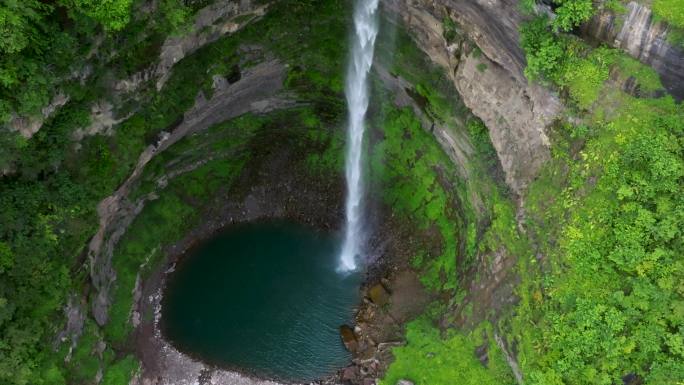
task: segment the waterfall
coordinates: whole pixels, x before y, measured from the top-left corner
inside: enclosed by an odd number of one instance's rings
[[[356,0],[354,12],[354,33],[351,47],[352,51],[347,74],[345,91],[349,112],[348,121],[348,139],[346,159],[346,172],[347,188],[345,236],[341,254],[340,269],[346,271],[356,270],[356,257],[361,253],[363,218],[363,197],[364,193],[363,168],[363,140],[365,128],[365,118],[369,100],[367,78],[373,62],[375,40],[378,32],[378,23],[377,16],[378,0]]]

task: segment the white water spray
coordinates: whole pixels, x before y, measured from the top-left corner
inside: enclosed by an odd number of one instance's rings
[[[363,140],[365,128],[365,117],[368,107],[369,100],[367,78],[373,62],[375,41],[378,31],[378,22],[377,18],[378,0],[356,0],[354,12],[354,34],[352,44],[351,58],[348,69],[345,90],[349,113],[348,141],[346,159],[346,169],[347,189],[345,237],[341,254],[340,269],[346,271],[356,270],[356,257],[360,254],[363,237],[361,232],[363,224],[363,169],[362,164]]]

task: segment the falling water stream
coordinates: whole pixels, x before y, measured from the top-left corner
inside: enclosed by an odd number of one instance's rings
[[[362,252],[363,236],[362,232],[363,222],[363,197],[364,193],[363,184],[363,140],[365,128],[365,117],[368,107],[369,100],[367,78],[373,62],[375,41],[378,33],[378,23],[377,16],[378,0],[356,0],[354,14],[354,33],[351,47],[352,51],[346,81],[346,95],[349,113],[348,141],[346,159],[347,198],[346,205],[346,222],[345,233],[340,260],[340,269],[344,271],[352,271],[356,269],[356,258]]]

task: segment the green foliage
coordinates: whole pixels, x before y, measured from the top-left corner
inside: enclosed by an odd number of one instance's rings
[[[684,203],[681,192],[684,187],[683,109],[670,98],[636,99],[604,85],[611,72],[617,81],[635,80],[639,90],[648,94],[663,87],[653,70],[614,50],[603,48],[591,49],[570,36],[552,34],[539,18],[522,31],[531,73],[559,85],[581,109],[591,111],[583,116],[589,125],[565,128],[555,141],[553,159],[530,187],[525,208],[532,219],[528,225],[548,261],[539,275],[535,259],[521,261],[523,283],[518,291],[521,301],[512,322],[520,352],[518,357],[528,382],[533,385],[615,384],[630,372],[636,374],[648,384],[676,384],[684,380],[681,349],[684,318],[680,309],[684,294],[684,265],[679,257],[684,251],[681,234],[684,218]],[[545,58],[544,47],[555,44],[562,47],[563,55],[546,67],[537,64]]]
[[[302,94],[308,96],[320,106],[315,109],[325,117],[325,110],[332,108],[337,109],[344,90],[342,77],[345,72],[347,39],[341,39],[340,36],[346,36],[347,28],[345,17],[349,15],[349,10],[341,1],[319,1],[312,7],[309,1],[285,0],[269,11],[264,20],[258,27],[251,28],[246,34],[260,42],[289,62],[292,66],[288,74],[287,85]],[[292,29],[292,25],[298,25],[308,33],[304,34],[297,28]],[[293,13],[291,9],[296,9],[300,12]],[[288,19],[288,24],[282,21]]]
[[[55,16],[59,7],[51,3],[32,0],[11,0],[0,3],[0,78],[0,123],[4,123],[9,119],[11,111],[23,115],[35,115],[48,103],[58,74],[64,74],[72,69],[76,46],[77,30],[88,24],[87,20],[78,22],[67,32],[67,22]]]
[[[114,31],[120,30],[126,26],[130,19],[132,0],[62,0],[64,4],[77,11],[81,12],[102,24],[106,29]]]
[[[311,132],[314,145],[324,146],[325,150],[321,153],[314,151],[307,155],[307,163],[312,173],[321,175],[328,173],[341,174],[344,169],[344,138],[342,130],[336,131],[336,135],[331,135],[321,131],[326,130],[324,128],[317,130],[312,130]]]
[[[157,53],[140,49],[151,36],[165,35],[185,26],[191,12],[182,0],[166,0],[155,2],[154,12],[143,12],[132,18],[134,10],[133,0],[62,0],[49,2],[33,0],[11,0],[0,3],[0,98],[0,123],[6,123],[13,112],[21,116],[36,116],[58,90],[67,91],[73,88],[73,79],[87,67],[94,70],[89,80],[97,83],[97,77],[108,70],[117,72],[133,67],[139,71],[158,57]],[[98,55],[88,54],[97,45]]]
[[[528,245],[525,238],[518,233],[515,208],[507,198],[496,190],[491,197],[491,223],[479,244],[480,251],[491,252],[498,251],[502,246],[510,254],[522,259],[530,254]]]
[[[564,66],[564,62],[566,58],[566,49],[567,43],[564,39],[558,38],[550,29],[548,19],[543,17],[538,17],[523,25],[520,32],[521,38],[521,46],[526,51],[527,65],[525,72],[526,76],[532,80],[543,78],[554,81],[558,74]]]
[[[27,47],[35,37],[37,33],[37,24],[45,14],[53,8],[39,1],[33,0],[23,0],[21,1],[4,1],[0,7],[0,51],[4,54],[10,54],[18,52]]]
[[[529,247],[518,233],[514,207],[490,173],[497,173],[498,160],[486,127],[480,120],[460,112],[459,106],[445,87],[449,82],[440,72],[433,74],[430,66],[423,64],[424,56],[413,50],[414,43],[404,40],[399,30],[396,37],[396,52],[385,49],[383,37],[379,36],[376,57],[382,64],[387,51],[396,56],[396,60],[386,64],[392,73],[409,80],[416,85],[411,95],[426,116],[455,135],[473,144],[473,150],[469,150],[469,164],[458,166],[467,168],[468,177],[464,180],[457,176],[453,161],[447,157],[436,141],[430,129],[425,130],[410,109],[397,109],[383,105],[381,111],[373,111],[371,127],[382,127],[382,133],[371,133],[370,137],[381,138],[372,147],[370,180],[381,185],[381,196],[403,220],[417,225],[431,235],[429,246],[421,245],[411,260],[411,266],[421,273],[421,282],[429,289],[454,293],[463,277],[480,255],[492,252],[507,251],[516,257],[525,258],[530,254]],[[509,384],[513,382],[508,367],[490,332],[488,341],[490,362],[486,369],[474,357],[475,347],[481,344],[479,331],[465,335],[452,329],[441,331],[431,326],[427,317],[408,325],[408,345],[394,350],[395,360],[381,384],[394,384],[398,379],[405,378],[420,384],[483,383]],[[374,100],[393,100],[391,95],[374,96]],[[444,295],[453,303],[460,303],[459,299]],[[435,316],[444,317],[443,308]],[[491,223],[488,231],[479,229]],[[428,210],[426,201],[433,205]],[[441,248],[433,248],[437,242]]]
[[[636,373],[649,384],[671,384],[683,380],[681,343],[684,321],[681,305],[684,299],[684,265],[679,257],[683,251],[681,232],[684,224],[684,203],[681,192],[684,185],[683,108],[669,99],[636,99],[614,93],[609,99],[614,111],[607,117],[595,116],[598,127],[581,135],[586,142],[576,161],[561,152],[553,166],[556,170],[553,179],[543,178],[532,186],[528,203],[533,219],[543,215],[548,217],[546,229],[550,242],[543,242],[544,249],[551,261],[551,270],[541,282],[540,294],[527,311],[519,311],[518,317],[536,323],[538,332],[525,332],[521,340],[527,340],[520,356],[531,384],[612,384],[628,373]],[[556,201],[546,200],[537,195],[543,190]],[[567,175],[558,172],[568,167]]]
[[[601,4],[604,8],[612,11],[617,14],[625,14],[627,10],[627,8],[624,3],[619,0],[606,0]]]
[[[663,86],[657,72],[652,68],[641,63],[637,60],[627,55],[617,55],[617,59],[616,62],[619,74],[623,78],[620,80],[624,81],[628,78],[633,78],[636,82],[640,91],[651,93],[658,90],[662,90]]]
[[[556,16],[552,24],[555,31],[562,31],[566,32],[570,31],[584,22],[590,19],[594,12],[593,4],[593,0],[552,0],[558,5],[555,9]]]
[[[384,87],[378,80],[374,87],[373,99],[377,108],[371,112],[372,123],[368,126],[376,128],[369,136],[371,152],[369,159],[372,187],[400,218],[421,230],[417,235],[424,247],[409,251],[416,253],[411,262],[414,267],[421,272],[421,282],[430,289],[450,291],[456,288],[459,271],[465,271],[475,253],[466,254],[475,247],[466,238],[476,238],[476,229],[466,230],[464,217],[473,215],[467,202],[465,187],[460,181],[454,164],[434,138],[432,122],[446,130],[453,130],[459,135],[468,113],[442,69],[436,66],[425,56],[405,30],[397,29],[395,34],[379,34],[376,46],[376,59],[379,65],[415,85],[407,91],[427,122],[421,122],[410,108],[397,109],[391,105],[395,97],[383,91]],[[384,30],[396,27],[388,26]]]
[[[654,0],[652,5],[653,13],[658,17],[679,28],[684,28],[684,0]]]
[[[129,355],[116,362],[108,368],[103,377],[102,382],[103,385],[117,385],[128,384],[133,376],[139,369],[139,362],[131,355]]]
[[[162,27],[165,31],[174,32],[183,26],[188,22],[191,10],[187,7],[185,5],[183,0],[164,0],[159,3],[160,12],[164,15],[162,20],[164,25]]]
[[[471,140],[477,151],[479,156],[486,162],[488,166],[497,161],[496,156],[496,152],[491,142],[488,130],[484,123],[480,119],[474,118],[470,118],[466,124],[466,127]]]
[[[445,17],[443,21],[443,36],[447,43],[450,44],[454,42],[458,38],[459,34],[459,30],[454,20],[449,17]]]
[[[427,116],[434,121],[451,126],[455,126],[455,116],[465,116],[468,111],[462,104],[458,103],[459,98],[458,94],[447,78],[442,68],[435,65],[430,60],[416,45],[412,38],[405,30],[398,29],[391,34],[387,33],[381,33],[376,42],[376,60],[393,75],[400,76],[416,86],[409,93]],[[457,27],[454,22],[444,19],[445,25],[451,25],[455,34]],[[380,30],[392,30],[397,27],[390,25],[383,25]]]
[[[536,4],[536,0],[521,0],[519,4],[519,6],[523,13],[527,15],[531,15],[534,14]]]
[[[20,152],[22,148],[27,145],[27,141],[17,132],[0,131],[0,170],[11,170],[16,159],[16,154]]]
[[[14,265],[14,256],[9,246],[5,242],[0,242],[0,275],[6,271]]]
[[[577,39],[569,36],[555,33],[551,31],[548,19],[544,17],[539,17],[522,26],[521,32],[521,44],[525,51],[528,64],[524,74],[531,80],[540,80],[560,86],[570,97],[580,109],[590,109],[598,98],[612,70],[618,79],[625,81],[631,77],[636,81],[639,88],[647,94],[662,88],[658,75],[651,69],[624,55],[617,50],[606,48],[591,49],[588,45]]]
[[[0,277],[0,382],[16,384],[39,383],[41,373],[37,370],[41,340],[54,332],[55,325],[48,317],[64,304],[65,292],[70,285],[69,268],[72,256],[77,255],[87,240],[92,223],[86,222],[93,209],[85,208],[88,201],[86,188],[73,183],[66,175],[55,175],[51,171],[59,164],[63,142],[59,139],[62,122],[68,121],[69,117],[65,114],[59,116],[38,136],[23,149],[20,164],[26,167],[19,178],[4,180],[0,187],[0,236],[2,247]]]
[[[605,60],[600,56],[592,60],[583,60],[586,50],[585,46],[576,40],[564,35],[558,35],[552,31],[549,19],[545,17],[538,17],[523,25],[520,32],[521,38],[521,46],[525,50],[527,62],[525,73],[530,80],[545,80],[564,86],[576,86],[574,92],[583,99],[592,99],[592,92],[599,88],[596,83],[602,83],[607,77]],[[588,79],[581,78],[586,70]]]
[[[422,128],[420,123],[408,108],[400,110],[386,105],[383,115],[383,140],[374,145],[371,163],[373,178],[382,181],[384,201],[399,213],[406,217],[412,217],[424,231],[431,227],[438,232],[442,239],[442,250],[438,256],[431,256],[423,268],[425,272],[421,280],[428,287],[434,289],[454,289],[456,284],[457,239],[459,223],[452,196],[445,184],[454,171],[450,169],[448,158],[435,142],[431,135]],[[444,176],[445,180],[440,180],[440,175]]]
[[[87,382],[94,379],[100,367],[100,360],[97,356],[96,349],[96,345],[98,341],[98,328],[94,321],[87,319],[84,328],[83,333],[79,339],[77,347],[73,351],[71,361],[66,365],[69,372],[69,378],[78,381]]]
[[[570,95],[580,108],[587,109],[596,101],[602,88],[604,83],[609,78],[609,69],[615,58],[616,51],[608,49],[595,49],[586,58],[582,57],[578,54],[569,54],[563,71],[557,79],[557,83],[567,89]],[[567,50],[570,52],[576,52],[584,47],[576,47],[578,48]]]
[[[418,385],[446,384],[499,385],[513,384],[514,381],[501,352],[491,336],[489,342],[483,341],[482,334],[487,335],[486,330],[491,333],[491,329],[479,328],[467,335],[450,330],[443,334],[432,323],[428,318],[424,316],[407,324],[406,339],[406,345],[392,349],[395,360],[380,383],[382,385],[395,385],[399,379],[407,379]],[[475,349],[483,343],[487,343],[489,363],[487,368],[475,357]]]

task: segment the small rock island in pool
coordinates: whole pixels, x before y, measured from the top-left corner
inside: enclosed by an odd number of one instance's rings
[[[190,251],[169,277],[162,307],[162,322],[164,334],[177,348],[206,362],[260,376],[290,381],[306,381],[324,377],[349,364],[351,357],[342,344],[339,332],[340,325],[351,322],[354,308],[359,300],[360,275],[338,272],[339,240],[331,235],[292,223],[279,222],[238,225],[230,228]]]

